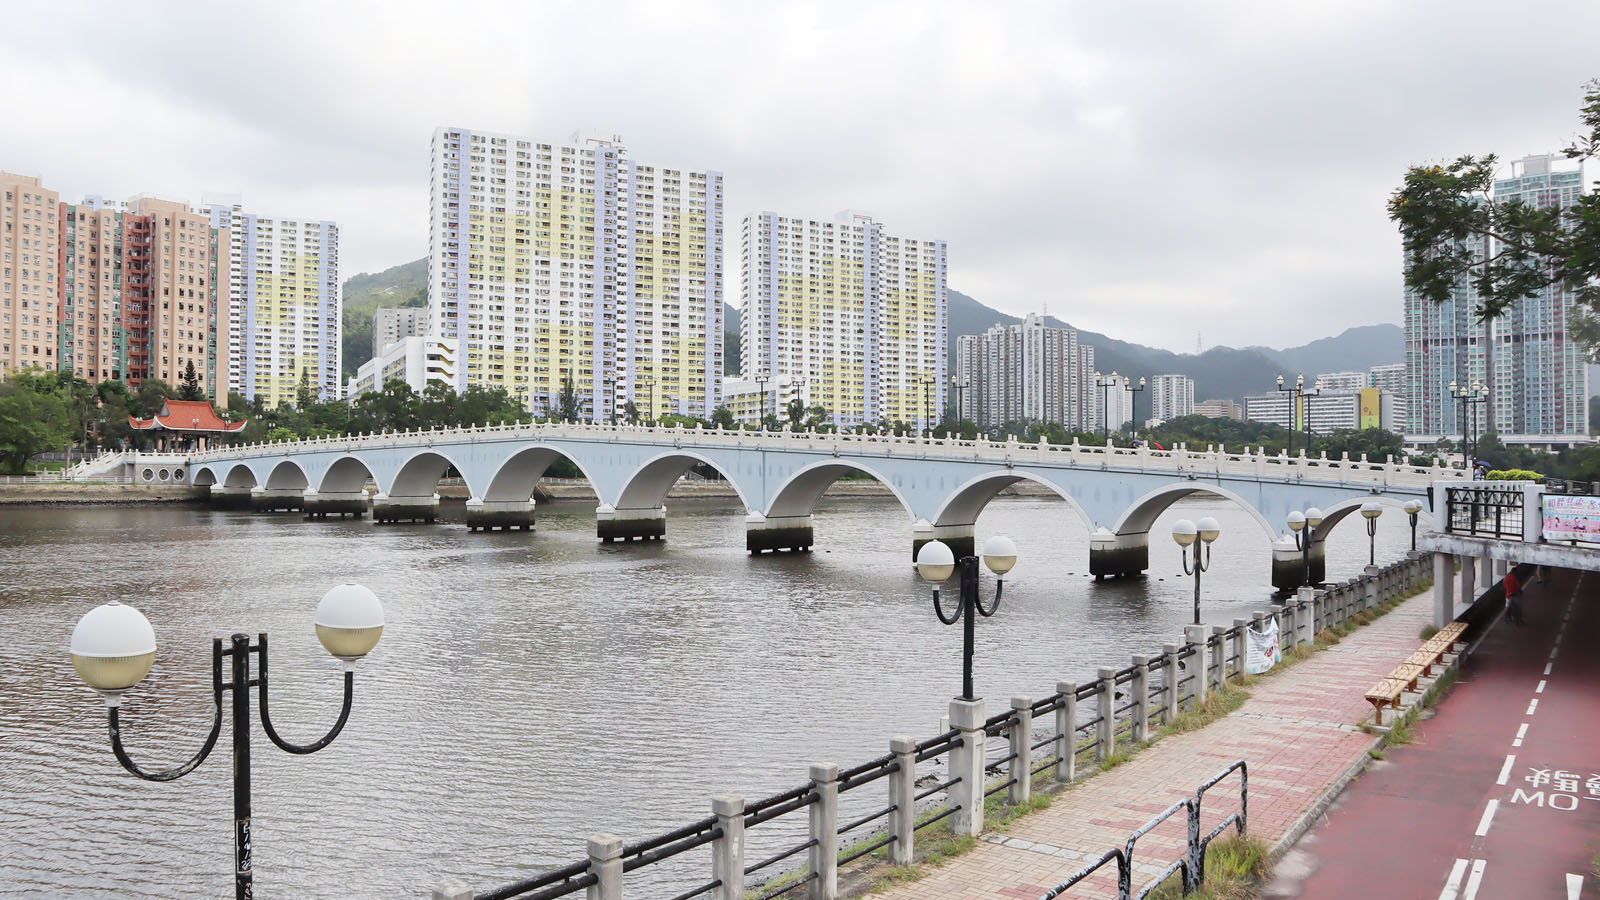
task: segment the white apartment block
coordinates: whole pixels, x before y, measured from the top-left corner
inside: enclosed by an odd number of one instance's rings
[[[336,223],[267,216],[245,212],[238,203],[207,201],[213,227],[229,229],[228,388],[251,400],[259,397],[268,408],[295,401],[304,372],[319,400],[336,399],[342,395],[342,302],[338,252],[339,230]]]
[[[899,421],[925,429],[938,421],[946,404],[946,243],[893,236],[869,215],[845,212],[831,222],[762,212],[744,220],[741,303],[743,367],[749,378],[759,373],[806,379],[812,403],[827,408],[830,422],[842,428]]]
[[[776,415],[781,428],[789,428],[787,412],[791,401],[798,400],[809,410],[812,405],[810,385],[808,379],[780,374],[761,383],[753,378],[734,378],[725,380],[722,387],[724,402],[736,421],[742,424],[760,424],[766,415]]]
[[[347,383],[345,397],[352,399],[364,393],[379,392],[391,380],[403,381],[420,394],[430,382],[435,381],[454,386],[457,382],[458,346],[453,339],[434,339],[414,334],[388,344],[381,354],[363,363]]]
[[[1195,414],[1194,380],[1180,374],[1164,374],[1151,377],[1148,387],[1151,401],[1151,410],[1150,425],[1158,425],[1172,419]]]
[[[723,189],[721,173],[646,165],[632,160],[619,138],[572,140],[565,144],[458,128],[438,128],[432,135],[428,336],[461,342],[456,387],[503,388],[536,411],[555,409],[565,380],[573,380],[586,419],[604,421],[631,398],[646,418],[669,412],[706,416],[718,405],[722,366]]]
[[[1325,389],[1319,394],[1305,393],[1298,415],[1294,409],[1293,394],[1279,391],[1244,398],[1244,419],[1278,425],[1298,432],[1308,430],[1316,434],[1328,434],[1336,430],[1376,427],[1395,432],[1403,432],[1404,421],[1398,415],[1403,408],[1395,395],[1370,388],[1353,391],[1329,391]]]
[[[1030,314],[1018,325],[995,325],[982,334],[958,336],[953,386],[957,394],[957,416],[987,429],[1018,421],[1056,423],[1075,430],[1084,426],[1078,333],[1074,330],[1045,326],[1042,316]]]
[[[1320,385],[1325,391],[1342,392],[1356,391],[1369,386],[1369,373],[1357,371],[1344,371],[1342,372],[1325,373],[1318,376],[1315,383]]]
[[[386,347],[407,337],[425,335],[428,321],[426,308],[379,308],[374,311],[373,346],[373,357],[381,355]]]

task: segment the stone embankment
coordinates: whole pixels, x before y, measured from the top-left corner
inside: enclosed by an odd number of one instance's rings
[[[55,506],[100,505],[115,506],[153,504],[203,504],[207,496],[207,489],[188,486],[153,485],[84,482],[0,483],[0,506]]]

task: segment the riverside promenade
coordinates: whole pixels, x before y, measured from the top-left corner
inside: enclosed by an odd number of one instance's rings
[[[1433,588],[1407,600],[1330,647],[1255,679],[1241,708],[1196,731],[1163,737],[1122,764],[1055,795],[1050,807],[1015,820],[1002,831],[981,835],[977,847],[912,881],[893,885],[879,895],[894,900],[966,900],[970,898],[1035,899],[1114,847],[1121,847],[1135,830],[1234,761],[1242,759],[1248,763],[1248,833],[1274,847],[1290,845],[1320,813],[1329,790],[1342,787],[1369,760],[1368,751],[1381,740],[1358,727],[1373,714],[1363,693],[1420,645],[1419,631],[1432,620]],[[1184,854],[1186,823],[1180,813],[1138,841],[1133,878],[1135,890]],[[1238,808],[1238,777],[1235,773],[1205,795],[1203,832]],[[1109,865],[1062,896],[1100,897],[1115,891],[1115,868]]]

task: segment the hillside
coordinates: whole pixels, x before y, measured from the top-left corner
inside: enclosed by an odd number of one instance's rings
[[[343,287],[343,309],[341,321],[344,379],[353,376],[359,366],[372,357],[372,340],[375,310],[380,307],[420,307],[426,305],[428,259],[424,257],[374,274],[360,273],[347,280]]]

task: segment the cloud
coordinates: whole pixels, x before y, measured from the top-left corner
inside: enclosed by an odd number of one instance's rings
[[[15,10],[0,40],[0,80],[12,86],[13,127],[0,136],[0,167],[39,174],[66,195],[154,192],[197,201],[204,190],[236,192],[261,212],[338,220],[346,274],[405,262],[426,252],[428,141],[442,124],[563,139],[578,128],[621,133],[638,159],[721,170],[727,182],[727,253],[736,254],[738,221],[759,208],[823,217],[843,208],[871,209],[895,232],[950,241],[951,284],[1012,314],[1041,308],[1090,329],[1161,346],[1186,349],[1197,329],[1219,343],[1284,345],[1401,315],[1399,241],[1381,206],[1408,163],[1496,149],[1508,157],[1557,148],[1572,132],[1600,13],[1594,3],[1530,3],[1516,10],[1479,2],[1398,4],[909,2],[765,3],[653,2],[453,3],[36,5]]]

